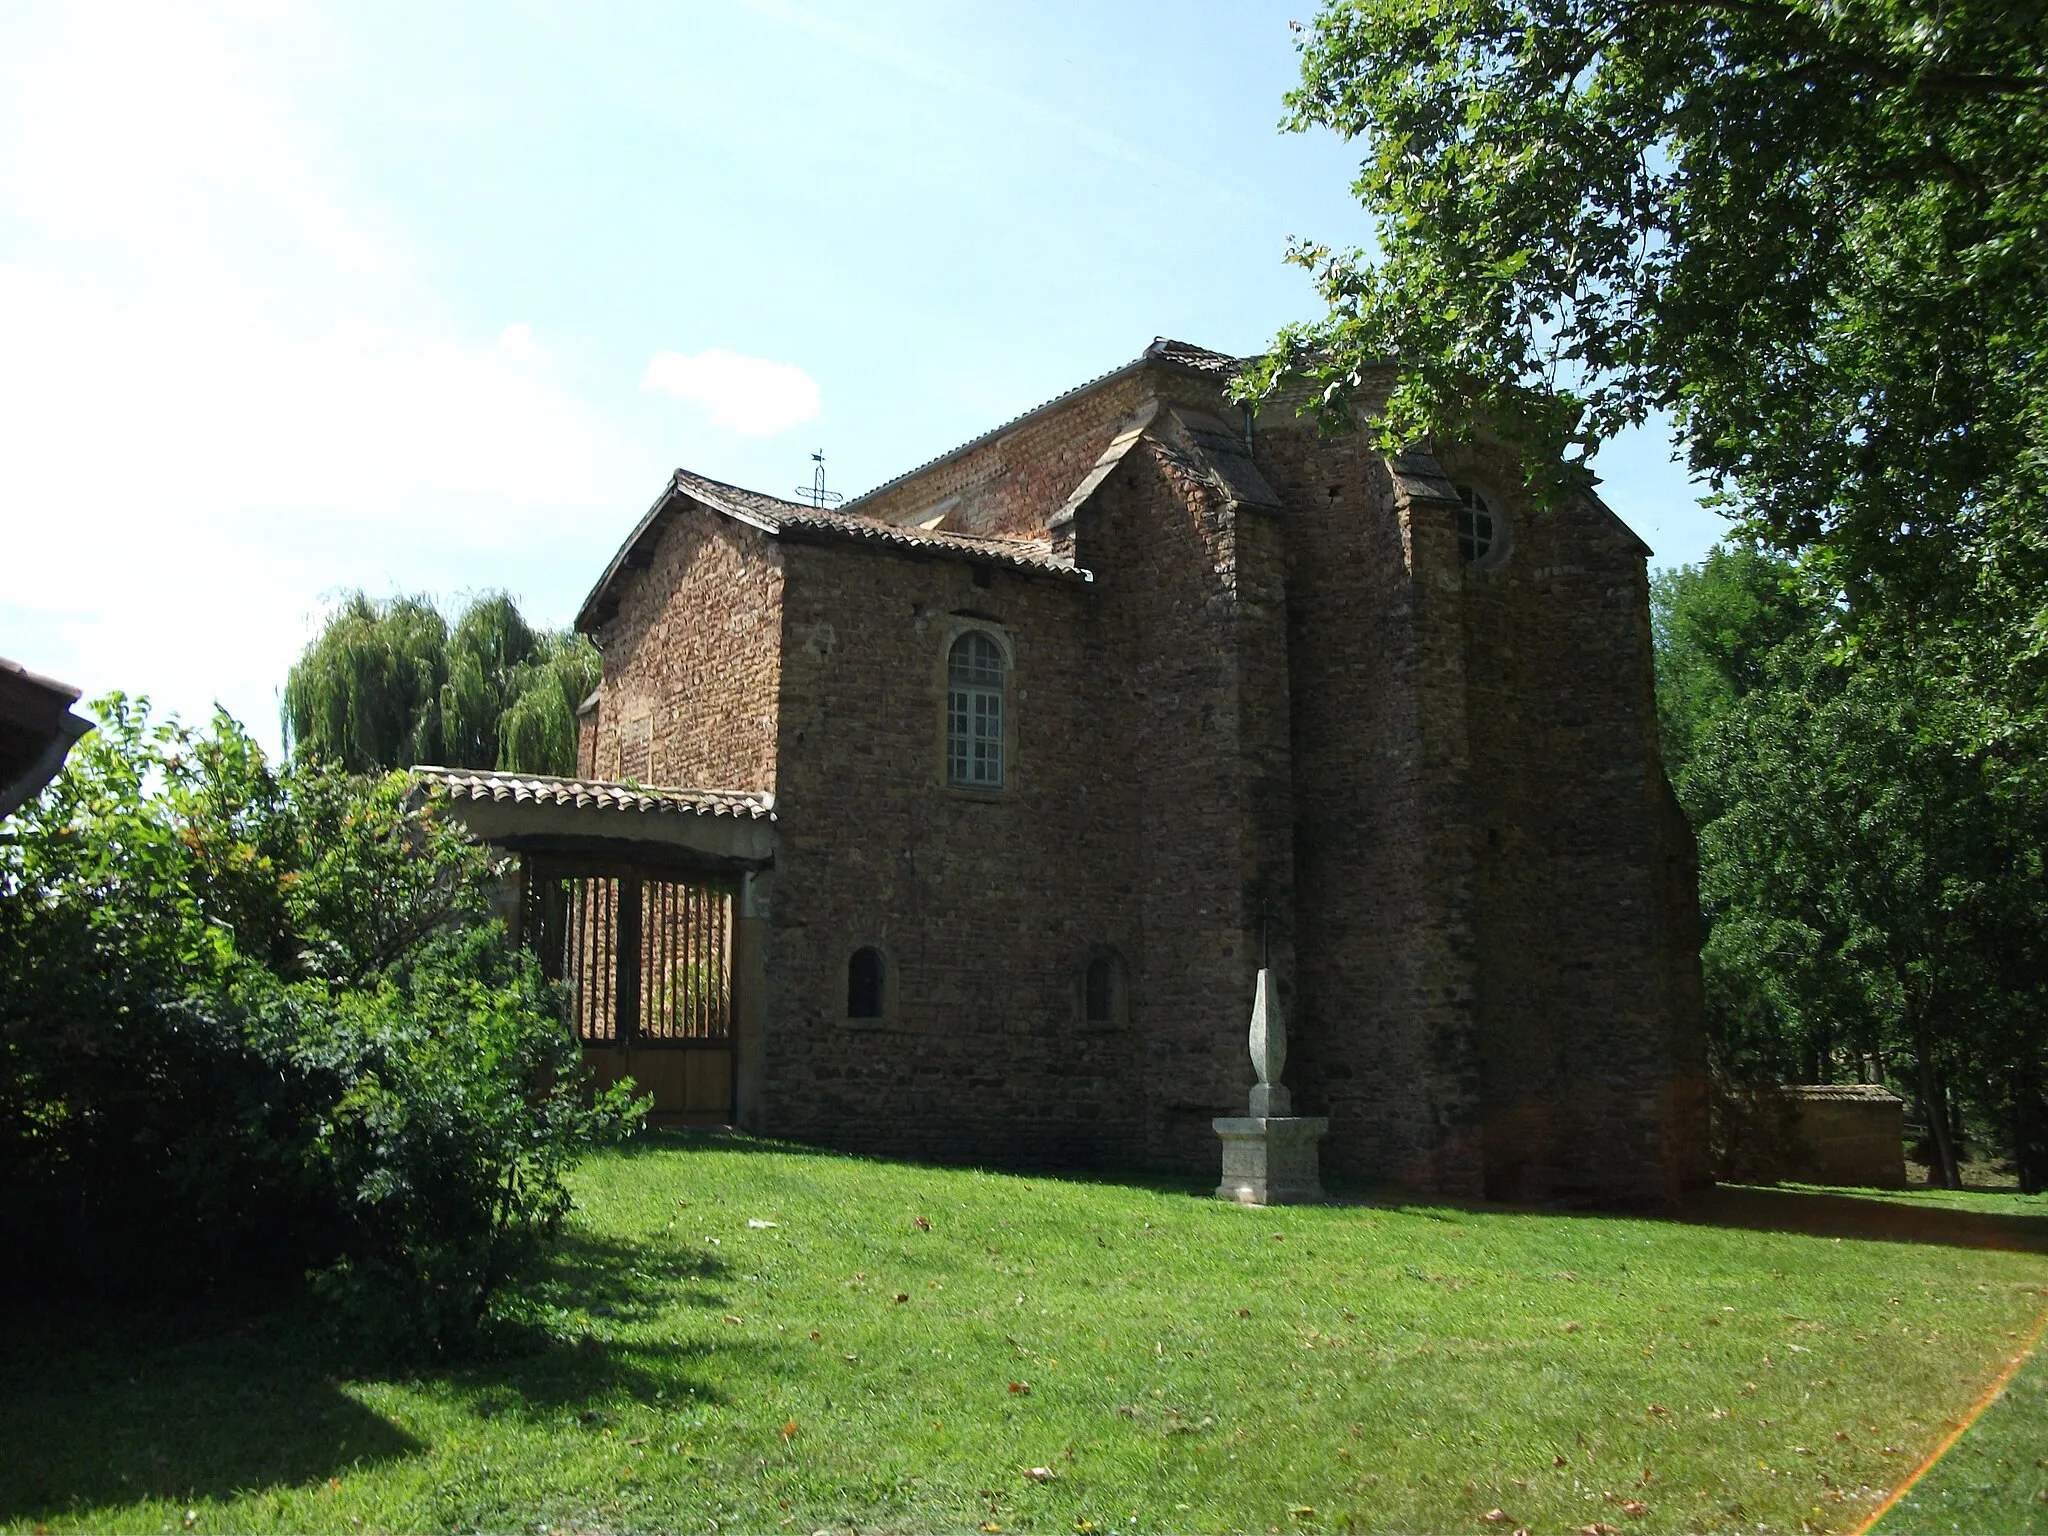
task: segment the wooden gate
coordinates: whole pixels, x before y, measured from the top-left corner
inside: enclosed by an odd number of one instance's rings
[[[522,895],[522,933],[550,979],[567,984],[572,1024],[600,1089],[628,1075],[655,1099],[651,1119],[659,1125],[724,1125],[732,1122],[736,1071],[733,993],[733,884],[721,879],[529,856]]]

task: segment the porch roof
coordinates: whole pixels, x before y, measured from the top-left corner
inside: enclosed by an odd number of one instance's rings
[[[563,854],[636,863],[669,863],[721,869],[760,869],[773,863],[775,840],[774,795],[763,792],[645,786],[617,782],[421,765],[410,770],[421,793],[448,802],[449,810],[477,839],[520,852]]]

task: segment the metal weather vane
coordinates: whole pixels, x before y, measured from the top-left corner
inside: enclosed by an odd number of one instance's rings
[[[825,488],[824,453],[820,450],[810,455],[815,467],[810,486],[796,486],[796,495],[810,503],[814,508],[823,509],[839,504],[843,499],[842,494]]]

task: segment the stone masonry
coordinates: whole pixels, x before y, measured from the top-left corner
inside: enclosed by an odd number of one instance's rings
[[[1270,966],[1289,1020],[1297,1112],[1329,1118],[1323,1170],[1453,1196],[1661,1203],[1706,1175],[1705,1095],[1691,842],[1657,756],[1644,547],[1594,496],[1540,510],[1508,455],[1480,442],[1387,458],[1360,435],[1326,437],[1282,404],[1251,420],[1222,394],[1234,359],[1163,341],[1131,363],[829,514],[679,472],[595,588],[578,622],[606,651],[604,682],[582,718],[584,775],[773,795],[778,851],[754,898],[766,915],[751,1127],[849,1148],[953,1159],[1214,1169],[1216,1116],[1242,1114],[1249,1077],[1242,1036],[1255,973]],[[989,636],[1005,658],[1002,789],[947,786],[947,657],[969,631]],[[1480,492],[1500,522],[1492,550],[1469,560],[1459,547],[1460,486]],[[873,947],[887,977],[877,1017],[848,1017],[851,957]]]

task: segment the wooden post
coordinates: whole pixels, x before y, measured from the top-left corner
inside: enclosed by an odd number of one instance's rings
[[[618,879],[619,900],[614,936],[615,958],[615,1011],[617,1044],[623,1049],[636,1044],[639,1031],[642,984],[642,884],[637,874],[622,873]]]

